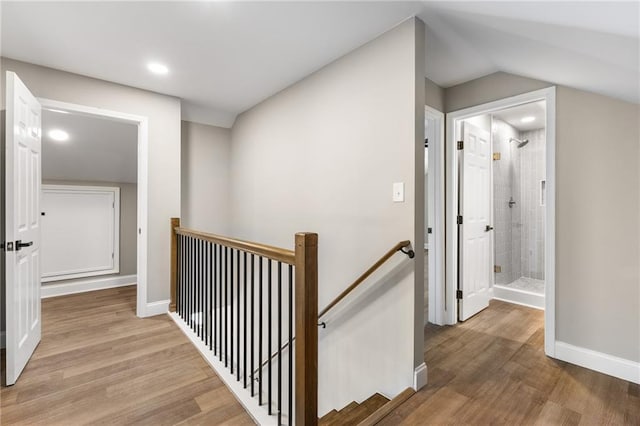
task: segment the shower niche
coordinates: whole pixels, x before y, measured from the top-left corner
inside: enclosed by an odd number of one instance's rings
[[[546,186],[545,154],[546,150],[545,129],[545,105],[543,101],[518,106],[492,114],[491,119],[491,131],[493,151],[492,173],[493,177],[494,269],[494,283],[493,290],[494,298],[544,309],[545,281],[545,220]]]

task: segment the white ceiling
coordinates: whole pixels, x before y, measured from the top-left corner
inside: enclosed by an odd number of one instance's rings
[[[545,127],[545,101],[538,101],[509,108],[493,113],[493,116],[506,122],[518,130],[523,131],[538,129]],[[521,119],[525,117],[534,117],[533,121],[526,123],[522,123]]]
[[[640,103],[639,2],[583,2],[223,2],[2,2],[2,50],[4,56],[183,98],[183,119],[229,127],[240,113],[394,26],[410,16],[417,15],[427,23],[426,75],[444,88],[499,70],[566,85]],[[168,76],[151,76],[144,66],[151,60],[166,63],[171,70]]]
[[[73,180],[132,183],[137,182],[137,125],[86,115],[54,112],[44,109],[42,115],[42,171],[43,179]],[[54,129],[65,130],[69,135],[69,141],[57,142],[48,137],[48,132]]]

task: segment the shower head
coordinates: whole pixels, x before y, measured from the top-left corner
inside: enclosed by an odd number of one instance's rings
[[[529,141],[528,139],[520,140],[516,138],[510,138],[510,142],[514,142],[514,141],[518,143],[517,148],[521,148],[525,146],[525,145],[529,143]]]

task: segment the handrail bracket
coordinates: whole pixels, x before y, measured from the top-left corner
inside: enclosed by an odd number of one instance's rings
[[[405,247],[402,247],[398,250],[405,254],[411,259],[415,257],[415,253],[413,250],[409,248],[410,249],[405,250]]]

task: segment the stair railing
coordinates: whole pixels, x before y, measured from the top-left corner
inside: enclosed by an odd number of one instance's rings
[[[211,234],[180,227],[180,220],[174,217],[171,221],[171,295],[170,310],[177,313],[179,317],[243,386],[262,405],[266,404],[269,415],[277,415],[277,422],[281,425],[285,416],[287,424],[317,425],[318,338],[317,233],[296,233],[294,250],[290,250]],[[263,355],[267,356],[266,368],[254,368],[262,363]],[[282,350],[288,346],[290,350],[285,355]],[[270,357],[275,345],[277,351]]]

